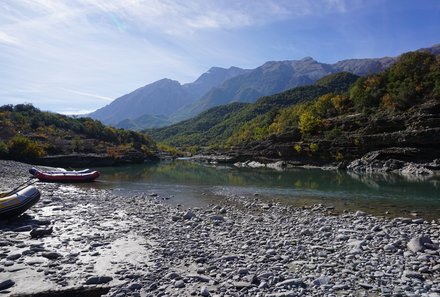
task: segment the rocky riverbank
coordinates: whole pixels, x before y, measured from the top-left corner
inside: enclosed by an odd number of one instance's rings
[[[223,204],[197,209],[187,210],[162,203],[163,196],[159,193],[151,193],[130,197],[118,197],[107,191],[95,189],[83,189],[74,185],[37,183],[43,198],[24,216],[16,220],[0,222],[0,294],[7,296],[100,296],[288,296],[440,296],[440,256],[439,251],[440,229],[439,221],[426,222],[422,219],[374,217],[360,211],[335,216],[330,208],[318,204],[304,209],[262,202],[257,196],[247,197],[228,196]],[[9,189],[27,179],[29,165],[8,161],[0,161],[0,180],[3,190]],[[48,230],[44,236],[31,236],[31,229]]]
[[[405,175],[433,175],[440,172],[440,102],[436,100],[431,100],[415,106],[404,112],[386,112],[366,114],[362,113],[345,114],[325,119],[322,124],[321,131],[312,135],[302,135],[299,127],[293,127],[282,134],[273,134],[262,140],[240,143],[231,147],[212,149],[207,149],[203,154],[192,157],[195,161],[199,161],[237,164],[242,167],[271,167],[309,166],[332,167],[357,172],[393,172]]]

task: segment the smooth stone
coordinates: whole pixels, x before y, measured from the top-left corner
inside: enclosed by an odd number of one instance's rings
[[[431,243],[432,245],[432,242],[430,238],[425,236],[418,236],[411,238],[411,239],[407,244],[408,249],[415,253],[417,252],[424,251],[426,248],[425,244],[427,243]]]
[[[13,231],[18,232],[24,232],[31,231],[33,227],[32,225],[26,225],[24,226],[18,227],[13,230]]]
[[[209,217],[211,218],[210,219],[213,221],[225,221],[224,217],[220,215],[213,215]]]
[[[358,210],[358,211],[355,212],[355,216],[358,217],[363,217],[367,216],[367,213],[363,211]]]
[[[41,254],[41,256],[46,258],[50,260],[54,260],[59,258],[63,256],[62,255],[56,252],[45,252]]]
[[[39,238],[43,237],[47,235],[51,235],[53,231],[53,227],[51,227],[46,229],[42,228],[33,228],[30,232],[31,239],[32,238]]]
[[[15,282],[13,280],[9,279],[5,280],[0,282],[0,291],[5,290],[15,285]]]
[[[193,279],[199,282],[209,282],[211,280],[210,277],[207,276],[202,274],[190,274],[185,277],[192,279]]]
[[[192,219],[193,218],[197,216],[190,210],[189,210],[183,215],[183,219],[188,220]]]
[[[349,240],[347,243],[347,245],[351,247],[352,251],[362,250],[361,249],[361,247],[366,244],[366,241],[364,240],[356,240],[352,239],[354,240]]]
[[[341,241],[345,241],[350,239],[350,237],[348,235],[344,234],[339,234],[336,236],[336,240]]]
[[[418,279],[423,280],[423,276],[418,272],[414,271],[406,270],[404,271],[402,276],[408,278],[414,278]]]
[[[13,260],[11,261],[19,259],[21,256],[21,254],[12,254],[6,257],[7,260]]]
[[[273,293],[265,295],[267,297],[294,297],[299,296],[297,292],[291,291],[285,291],[287,292],[283,292]]]
[[[309,229],[305,229],[301,231],[300,234],[302,236],[308,236],[313,235],[312,231],[309,230]]]
[[[171,272],[167,274],[166,277],[166,278],[171,279],[176,279],[180,278],[180,275],[177,273],[175,272]]]
[[[346,284],[339,284],[335,285],[331,288],[334,290],[344,290],[349,288],[350,287]]]
[[[299,286],[304,286],[304,284],[302,280],[300,279],[295,279],[291,278],[293,279],[289,279],[276,283],[275,287],[280,287]]]
[[[267,279],[273,276],[274,274],[271,272],[264,272],[260,274],[256,277],[259,279]]]
[[[6,261],[2,264],[6,267],[9,267],[14,265],[14,262],[12,261]]]
[[[184,288],[185,286],[185,284],[183,280],[178,280],[174,283],[174,287],[177,288]]]
[[[421,267],[418,269],[418,272],[423,273],[429,273],[430,271],[429,267],[425,266]]]
[[[240,289],[247,288],[252,286],[252,284],[248,282],[234,282],[234,287],[240,290]]]
[[[370,230],[372,232],[377,232],[382,230],[380,226],[378,225],[373,226]]]
[[[387,252],[393,252],[397,251],[397,248],[392,244],[389,244],[385,245],[383,249]]]
[[[233,261],[239,258],[238,257],[237,255],[226,255],[228,256],[224,256],[218,259],[221,261],[223,260],[224,261]]]
[[[330,278],[327,276],[320,276],[320,277],[314,280],[313,283],[316,286],[320,286],[328,284],[330,282]]]
[[[128,288],[130,291],[134,291],[139,290],[142,288],[142,285],[138,283],[133,283],[131,284],[130,284]]]
[[[200,295],[204,297],[209,297],[210,295],[210,293],[207,287],[206,286],[203,286],[202,288],[201,286]]]
[[[104,284],[109,282],[113,280],[113,278],[109,276],[95,276],[88,278],[86,282],[87,285],[98,284]]]
[[[274,249],[268,249],[266,252],[267,255],[275,255],[276,254],[276,250]]]
[[[365,289],[372,289],[373,287],[374,286],[366,283],[359,283],[359,286]]]

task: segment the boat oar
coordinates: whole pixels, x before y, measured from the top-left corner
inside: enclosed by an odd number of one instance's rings
[[[33,179],[35,179],[35,177],[32,177],[26,181],[18,186],[12,190],[8,192],[5,192],[0,194],[0,198],[8,196],[13,193],[20,189],[23,186],[27,184],[30,185],[31,185],[38,181],[36,180],[32,181],[34,182],[28,183]]]

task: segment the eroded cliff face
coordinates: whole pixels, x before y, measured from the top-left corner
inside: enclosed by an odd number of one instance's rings
[[[440,157],[440,101],[432,100],[416,106],[403,113],[385,112],[378,114],[352,114],[326,119],[321,128],[322,132],[315,136],[303,138],[298,128],[279,136],[273,136],[267,140],[234,147],[229,150],[221,152],[231,157],[230,161],[238,161],[255,160],[261,162],[270,162],[276,160],[283,160],[299,165],[317,165],[338,164],[344,168],[357,158],[363,160],[359,165],[367,165],[373,162],[385,162],[391,160],[395,160],[403,162],[428,163]],[[393,166],[398,166],[396,162]]]

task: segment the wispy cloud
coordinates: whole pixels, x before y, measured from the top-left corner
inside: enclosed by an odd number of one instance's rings
[[[103,96],[86,92],[75,90],[68,89],[64,88],[60,88],[60,89],[71,93],[76,94],[83,96],[100,99],[107,101],[112,101],[114,98],[113,99],[109,97],[105,96]]]
[[[94,111],[94,109],[70,109],[66,110],[62,109],[64,110],[59,110],[58,113],[66,115],[86,115]]]
[[[4,32],[0,31],[0,43],[3,43],[13,45],[18,45],[19,43],[18,39]]]
[[[302,40],[288,31],[280,33],[268,34],[282,36],[284,40],[271,42],[262,39],[260,30],[281,22],[288,30],[291,20],[302,22],[305,18],[332,15],[349,15],[355,10],[378,0],[200,0],[120,0],[116,1],[100,0],[15,0],[0,2],[0,104],[10,103],[11,97],[15,101],[25,97],[40,106],[45,104],[56,110],[67,110],[68,105],[75,109],[98,108],[108,101],[161,78],[166,77],[185,82],[193,81],[197,76],[212,66],[224,66],[255,67],[267,60],[277,58],[273,52],[304,53],[303,45],[319,39],[313,36]],[[316,42],[314,48],[321,48]],[[319,29],[326,31],[326,27]]]

